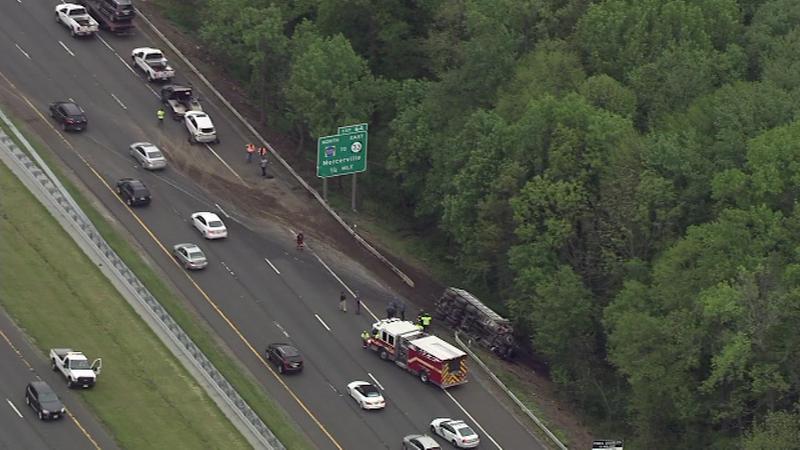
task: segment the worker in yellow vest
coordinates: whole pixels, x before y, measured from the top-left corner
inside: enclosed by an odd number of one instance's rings
[[[367,330],[363,330],[361,334],[362,344],[363,348],[367,348],[369,343],[370,335],[368,331]]]

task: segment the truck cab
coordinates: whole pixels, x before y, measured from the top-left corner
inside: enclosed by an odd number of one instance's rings
[[[53,371],[61,372],[70,388],[77,387],[90,388],[95,385],[97,376],[101,371],[102,367],[102,361],[100,358],[96,359],[90,364],[89,360],[83,353],[66,348],[57,348],[50,351],[51,366]]]

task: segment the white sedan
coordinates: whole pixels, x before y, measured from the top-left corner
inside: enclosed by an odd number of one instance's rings
[[[385,407],[386,403],[382,395],[378,389],[369,382],[361,381],[353,381],[347,385],[347,392],[359,405],[363,409],[381,409]]]
[[[226,238],[228,234],[225,226],[221,219],[215,214],[211,212],[196,212],[191,215],[192,225],[207,239],[217,239]]]
[[[459,448],[473,448],[478,446],[480,442],[479,436],[471,427],[461,420],[455,420],[448,418],[436,418],[431,422],[430,427],[431,431]]]

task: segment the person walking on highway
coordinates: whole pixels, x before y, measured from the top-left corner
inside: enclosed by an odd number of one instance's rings
[[[339,310],[346,313],[347,312],[346,305],[346,295],[344,291],[341,291],[339,299]]]
[[[261,172],[261,176],[263,177],[267,177],[267,167],[268,161],[266,157],[267,156],[262,156],[260,163]]]
[[[266,158],[268,151],[267,147],[263,146],[259,148],[259,154],[262,158]]]
[[[304,246],[304,236],[302,232],[299,232],[296,237],[297,250],[303,250]]]
[[[255,153],[256,149],[255,145],[251,143],[250,143],[246,145],[247,159],[247,163],[251,163],[253,154]]]
[[[165,116],[165,112],[162,107],[159,107],[156,114],[157,114],[157,117],[159,125],[160,127],[163,123],[163,121]]]
[[[356,296],[354,297],[355,303],[355,313],[356,315],[360,315],[360,310],[361,302],[357,292],[356,291]]]
[[[423,330],[425,330],[430,326],[432,319],[432,317],[428,313],[423,310],[419,314],[418,318],[418,322],[419,326],[421,326]]]

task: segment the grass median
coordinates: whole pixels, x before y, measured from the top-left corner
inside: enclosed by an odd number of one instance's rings
[[[69,346],[83,350],[91,357],[103,356],[104,369],[96,389],[82,393],[88,404],[107,426],[123,448],[249,448],[248,444],[205,393],[50,215],[4,165],[0,164],[0,192],[4,193],[0,203],[0,252],[3,268],[0,272],[0,302],[44,353],[51,347]],[[195,318],[130,245],[64,177],[58,176],[107,241],[283,443],[288,449],[305,449],[313,447],[291,420],[236,363],[219,348],[207,328],[195,322]],[[40,152],[45,159],[52,162],[48,152]],[[58,175],[56,164],[49,164]]]

